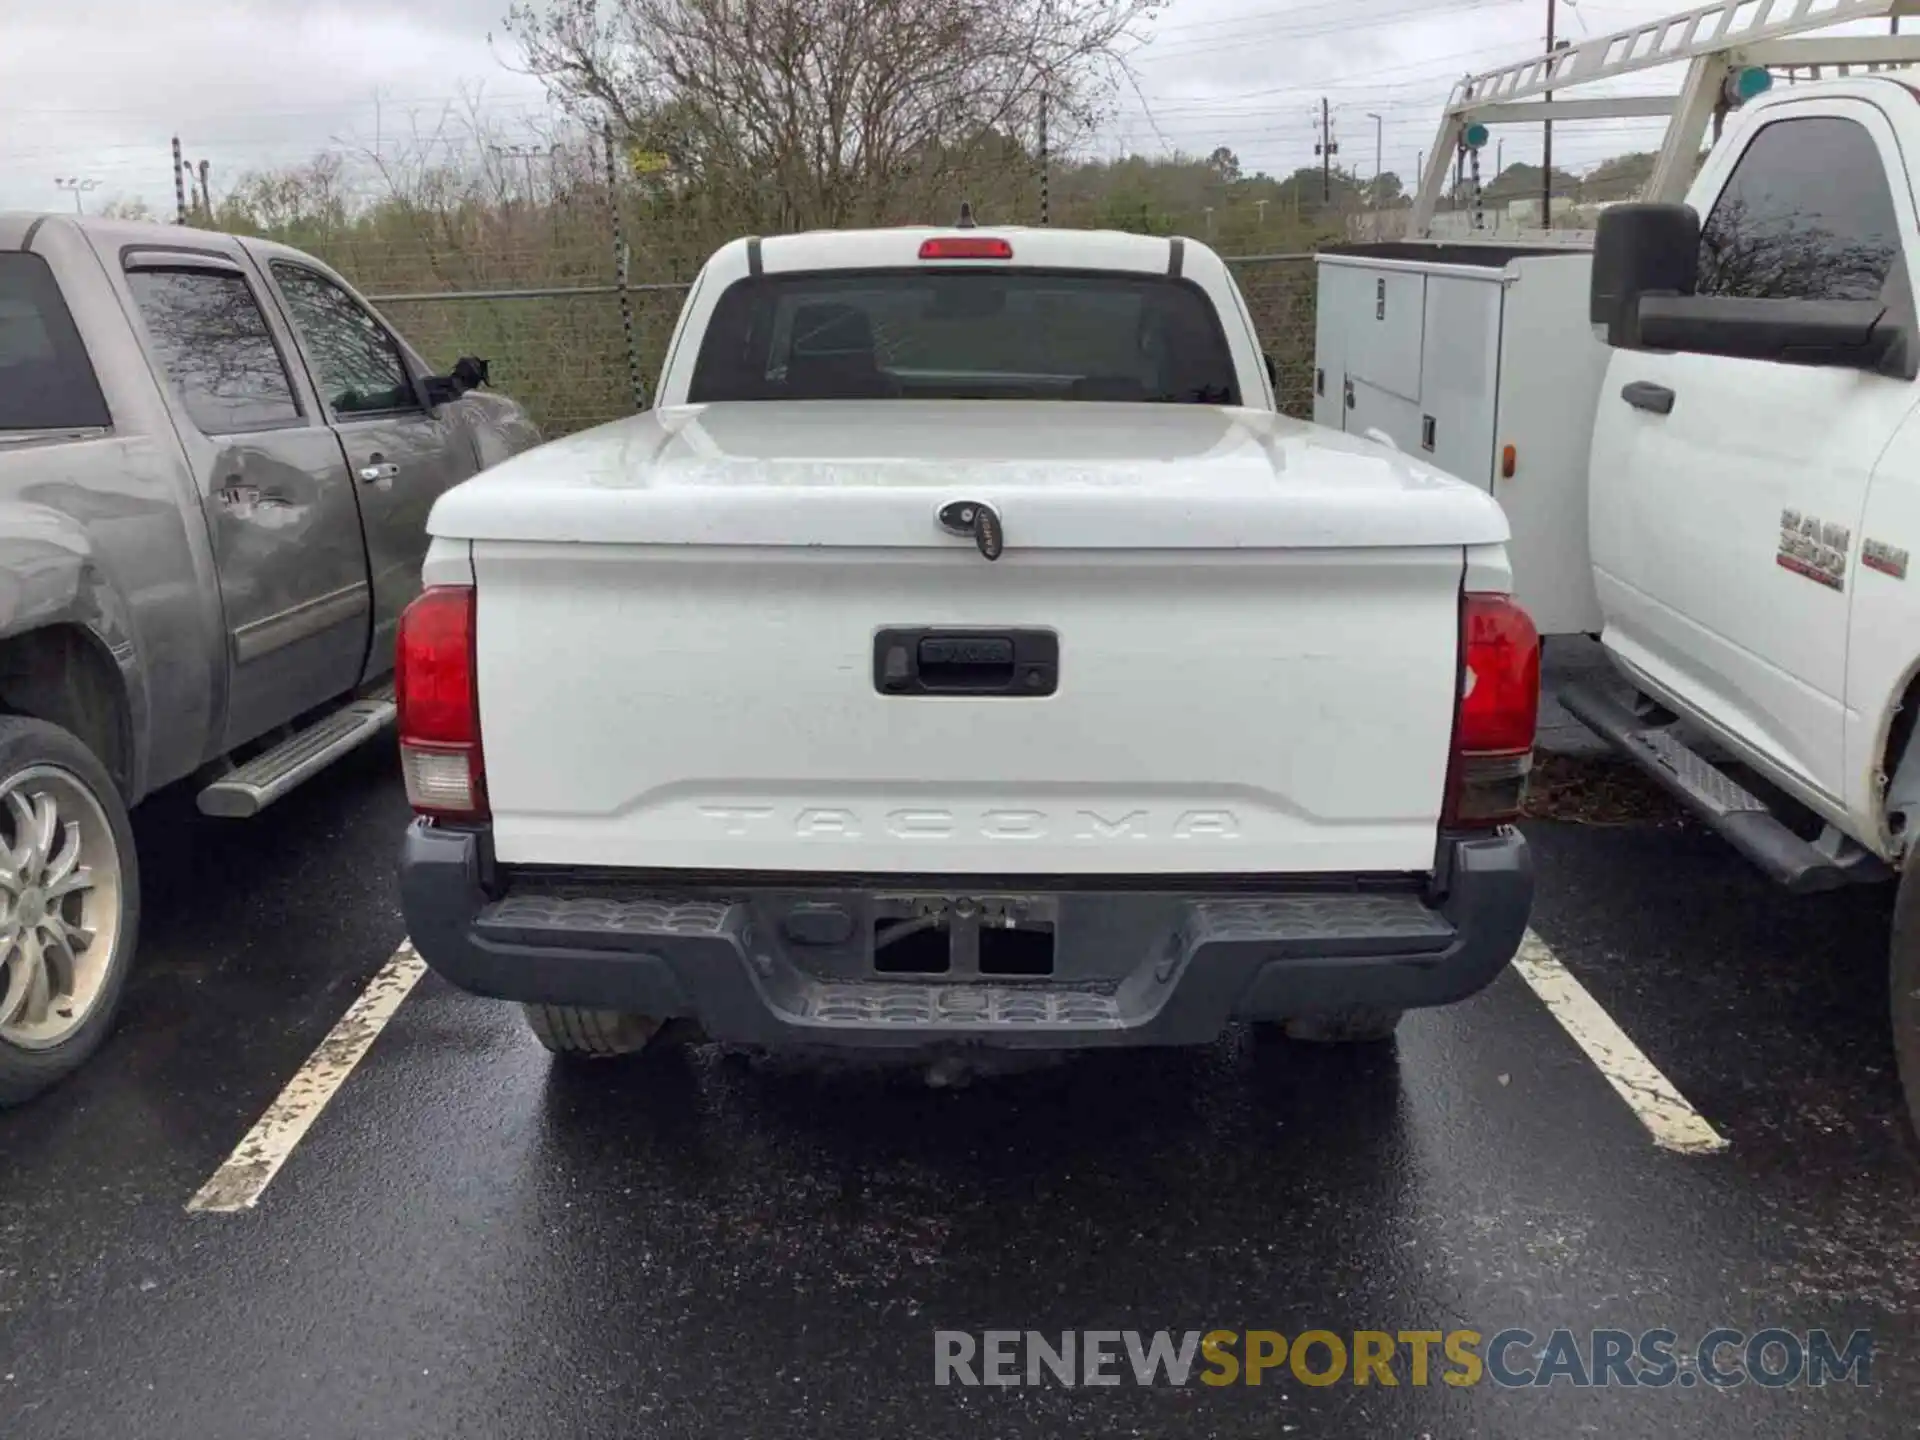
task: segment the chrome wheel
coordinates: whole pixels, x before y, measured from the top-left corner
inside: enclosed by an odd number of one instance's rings
[[[119,937],[121,862],[112,827],[99,801],[73,773],[45,764],[20,771],[0,786],[0,923],[0,1039],[30,1050],[57,1045],[84,1024],[105,986]]]

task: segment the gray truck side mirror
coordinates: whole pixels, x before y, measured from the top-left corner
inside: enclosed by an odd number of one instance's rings
[[[428,404],[434,406],[452,402],[472,390],[489,384],[489,361],[477,357],[463,356],[457,360],[447,376],[427,376],[423,382]]]

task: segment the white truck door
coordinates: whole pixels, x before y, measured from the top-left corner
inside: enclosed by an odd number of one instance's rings
[[[1858,370],[1712,356],[1615,350],[1599,400],[1590,469],[1591,548],[1609,648],[1673,697],[1757,748],[1763,757],[1830,797],[1841,795],[1850,551],[1856,544],[1871,469],[1916,399],[1911,383]],[[1700,294],[1817,300],[1870,299],[1907,282],[1900,255],[1918,253],[1913,203],[1893,128],[1876,105],[1838,97],[1771,106],[1737,151],[1712,156],[1690,200],[1703,214]]]

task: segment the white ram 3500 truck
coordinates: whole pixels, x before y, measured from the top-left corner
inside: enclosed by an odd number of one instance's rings
[[[1471,228],[1444,238],[1344,247],[1321,265],[1321,415],[1356,428],[1379,427],[1489,490],[1510,513],[1515,592],[1546,633],[1597,632],[1621,684],[1586,682],[1563,689],[1561,701],[1769,874],[1799,892],[1901,876],[1891,942],[1893,1032],[1911,1109],[1920,1111],[1920,607],[1920,331],[1914,286],[1920,271],[1920,82],[1912,70],[1773,85],[1771,80],[1852,65],[1920,64],[1920,35],[1803,33],[1904,9],[1901,0],[1795,0],[1756,6],[1728,0],[1461,81],[1413,217],[1424,228],[1447,167],[1485,140],[1487,124],[1660,112],[1652,96],[1566,97],[1581,85],[1681,60],[1689,66],[1644,203],[1606,209],[1590,246],[1572,250],[1565,234],[1527,241]],[[1706,126],[1725,124],[1693,176]],[[1396,315],[1415,347],[1386,345]]]
[[[671,342],[655,409],[507,461],[435,506],[425,591],[403,622],[397,671],[403,760],[416,820],[401,861],[404,909],[418,953],[459,988],[524,1004],[538,1038],[559,1054],[630,1051],[678,1016],[727,1041],[906,1048],[1207,1042],[1233,1019],[1282,1022],[1296,1038],[1384,1038],[1406,1008],[1455,1001],[1487,985],[1515,953],[1531,907],[1532,869],[1515,829],[1537,708],[1537,636],[1509,592],[1505,520],[1489,497],[1387,447],[1281,417],[1244,302],[1220,258],[1192,240],[961,226],[743,239],[718,251],[695,281]]]

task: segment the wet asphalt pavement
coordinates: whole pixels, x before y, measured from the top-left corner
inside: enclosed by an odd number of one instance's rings
[[[1104,1054],[937,1091],[909,1072],[747,1058],[698,1047],[580,1071],[553,1069],[512,1012],[424,979],[251,1213],[189,1216],[183,1208],[402,938],[389,867],[406,809],[383,746],[243,827],[199,820],[188,797],[167,796],[138,817],[149,886],[143,960],[118,1036],[74,1082],[0,1120],[0,1437],[867,1435],[1786,1436],[1910,1434],[1920,1413],[1920,1162],[1904,1127],[1885,1029],[1885,893],[1793,899],[1770,888],[1711,836],[1677,823],[1529,826],[1542,876],[1534,929],[1731,1146],[1715,1156],[1664,1152],[1516,974],[1459,1007],[1410,1017],[1395,1047],[1345,1053],[1258,1045],[1236,1033],[1207,1051]],[[934,1330],[1328,1330],[1673,1329],[1680,1351],[1715,1326],[1874,1333],[1870,1386],[1571,1388],[1306,1385],[1279,1369],[1261,1387],[940,1389],[933,1384]]]

